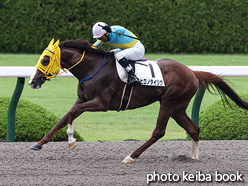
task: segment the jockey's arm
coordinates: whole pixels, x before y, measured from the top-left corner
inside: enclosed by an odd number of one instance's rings
[[[114,31],[112,32],[117,32],[115,33],[119,34],[117,33],[122,34],[124,33],[126,29],[124,27],[117,25],[119,26],[113,26],[110,28]]]
[[[100,40],[97,40],[92,46],[92,48],[100,48],[103,44],[104,42]]]

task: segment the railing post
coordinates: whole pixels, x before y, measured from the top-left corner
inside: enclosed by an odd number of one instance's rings
[[[204,86],[203,88],[199,89],[198,90],[195,96],[195,97],[192,108],[192,113],[191,118],[194,123],[198,126],[199,126],[199,116],[201,103],[206,89]]]
[[[20,97],[24,86],[25,80],[26,79],[22,77],[18,77],[16,86],[10,102],[8,110],[7,127],[7,142],[14,142],[15,140],[15,118],[16,108]]]

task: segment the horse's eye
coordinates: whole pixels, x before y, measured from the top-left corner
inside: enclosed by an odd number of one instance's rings
[[[50,59],[43,59],[41,63],[42,63],[42,65],[46,66],[50,63]]]

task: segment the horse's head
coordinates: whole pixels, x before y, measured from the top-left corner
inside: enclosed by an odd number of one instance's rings
[[[62,69],[61,65],[60,64],[60,58],[61,52],[59,46],[59,39],[54,45],[54,39],[52,39],[48,46],[43,52],[39,58],[36,68],[37,68],[33,74],[30,79],[29,84],[33,89],[39,89],[44,82],[49,79],[57,76],[60,70],[60,68]]]

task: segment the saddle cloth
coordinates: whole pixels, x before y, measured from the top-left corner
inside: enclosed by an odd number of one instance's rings
[[[165,86],[162,74],[160,69],[156,61],[151,61],[147,60],[149,61],[137,61],[134,63],[135,73],[135,74],[139,79],[141,83],[141,85],[148,86]],[[119,64],[117,60],[116,61],[116,66],[119,77],[124,83],[127,83],[128,79],[128,75],[125,69]]]

